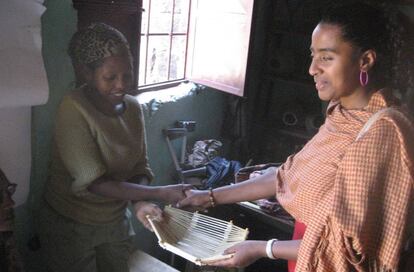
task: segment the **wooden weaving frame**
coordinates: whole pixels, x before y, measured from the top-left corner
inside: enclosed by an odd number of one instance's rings
[[[224,250],[242,241],[246,240],[248,233],[248,229],[244,229],[234,225],[232,221],[228,222],[196,212],[193,213],[168,206],[164,208],[164,220],[158,221],[148,215],[147,217],[158,239],[159,245],[163,248],[192,262],[198,265],[207,265],[215,261],[231,258],[233,254],[223,255]]]

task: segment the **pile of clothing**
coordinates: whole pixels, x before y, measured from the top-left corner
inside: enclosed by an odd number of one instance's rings
[[[224,158],[219,156],[220,150],[223,144],[219,141],[214,139],[209,139],[195,142],[192,152],[188,157],[188,164],[192,167],[197,168],[205,165],[208,178],[201,183],[203,183],[200,189],[216,188],[219,187],[234,183],[235,179],[234,178],[235,174],[241,169],[241,164],[237,161],[229,161]]]

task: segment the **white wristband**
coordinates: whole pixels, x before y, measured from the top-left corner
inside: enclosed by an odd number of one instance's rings
[[[279,239],[272,239],[268,241],[267,240],[266,249],[266,253],[268,258],[272,259],[276,259],[276,257],[274,257],[272,250],[273,243]]]

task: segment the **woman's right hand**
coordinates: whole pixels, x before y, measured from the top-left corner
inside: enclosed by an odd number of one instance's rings
[[[151,231],[153,231],[151,225],[147,219],[147,215],[151,216],[155,220],[159,221],[163,220],[162,211],[156,204],[150,202],[142,201],[138,201],[133,204],[135,215],[138,220],[142,223],[144,227]]]
[[[161,198],[160,200],[168,204],[171,204],[176,205],[179,201],[184,199],[186,196],[185,191],[190,189],[194,187],[193,186],[189,184],[175,184],[173,185],[168,185],[160,187],[161,191]]]
[[[266,257],[266,241],[247,240],[239,243],[225,250],[223,254],[225,255],[229,254],[234,255],[230,258],[213,262],[209,262],[208,264],[213,266],[228,267],[245,267],[253,263],[259,259],[259,258]]]
[[[186,191],[185,192],[186,198],[182,200],[177,203],[177,207],[185,209],[186,208],[194,208],[200,210],[204,210],[207,208],[211,207],[211,204],[209,195],[209,191],[205,190],[206,191],[198,190],[188,190]]]

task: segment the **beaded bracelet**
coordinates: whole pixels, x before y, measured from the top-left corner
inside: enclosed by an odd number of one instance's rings
[[[209,199],[211,207],[215,207],[216,205],[213,194],[213,190],[210,186],[209,191]]]

